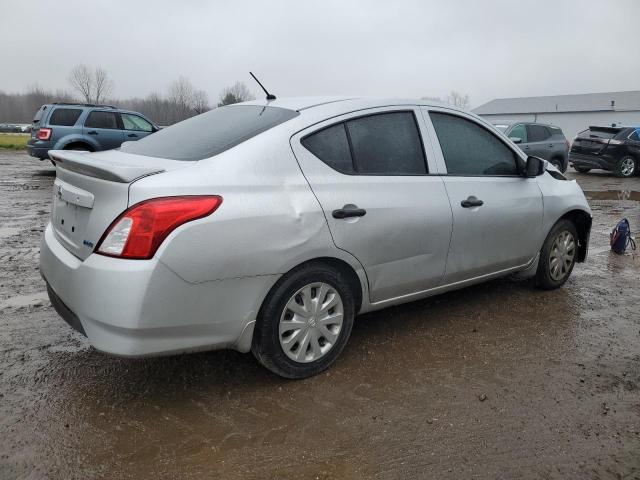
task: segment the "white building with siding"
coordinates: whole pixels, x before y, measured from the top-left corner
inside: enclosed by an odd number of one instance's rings
[[[640,91],[618,92],[531,97],[495,99],[474,109],[475,113],[494,123],[501,121],[528,121],[552,124],[561,127],[570,142],[581,131],[592,125],[603,126],[609,126],[613,124],[640,126]]]

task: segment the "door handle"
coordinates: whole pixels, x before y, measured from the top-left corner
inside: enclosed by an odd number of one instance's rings
[[[484,202],[482,200],[478,199],[474,196],[470,196],[465,200],[461,201],[461,206],[464,208],[469,208],[482,206]]]
[[[98,132],[91,130],[93,131],[89,131],[88,134],[91,135],[97,135],[98,133]]]
[[[355,207],[347,208],[346,204],[342,209],[337,209],[332,212],[332,217],[338,219],[342,219],[352,217],[361,217],[366,214],[366,210]]]
[[[128,137],[137,137],[137,135],[133,133],[129,134],[128,133]]]
[[[549,144],[548,146],[551,148],[553,148],[554,144]]]

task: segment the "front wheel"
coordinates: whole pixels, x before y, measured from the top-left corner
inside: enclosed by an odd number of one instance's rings
[[[562,173],[564,173],[565,170],[563,168],[563,163],[560,159],[556,158],[554,158],[550,160],[550,163],[555,167]]]
[[[622,178],[632,177],[636,173],[637,167],[637,163],[635,158],[630,156],[626,156],[619,160],[616,166],[615,172],[618,177],[624,177]]]
[[[261,310],[253,337],[252,352],[261,364],[273,372],[285,378],[300,379],[318,374],[330,366],[337,358],[345,346],[350,335],[355,314],[355,303],[353,294],[349,286],[340,273],[332,268],[323,264],[309,264],[292,271],[279,281],[269,294]]]
[[[538,287],[544,289],[553,289],[558,288],[564,284],[569,277],[574,267],[577,251],[577,232],[573,223],[567,220],[560,220],[550,231],[542,247],[535,279]]]

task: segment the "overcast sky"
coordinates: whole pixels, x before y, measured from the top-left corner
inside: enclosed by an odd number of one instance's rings
[[[250,69],[278,96],[323,95],[367,95],[402,97],[445,96],[452,90],[470,94],[473,107],[498,97],[545,95],[640,89],[640,64],[636,52],[640,37],[640,0],[551,0],[514,1],[493,0],[292,1],[120,0],[0,0],[0,43],[3,52],[0,67],[0,90],[19,93],[35,82],[44,88],[68,88],[68,72],[76,63],[104,66],[115,83],[114,97],[144,96],[152,91],[165,92],[172,81],[183,74],[197,87],[206,91],[214,103],[221,89],[241,79],[257,95],[262,94],[247,74]]]

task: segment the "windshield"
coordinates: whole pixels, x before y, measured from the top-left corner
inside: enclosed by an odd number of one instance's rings
[[[138,141],[125,143],[121,148],[123,152],[154,157],[186,161],[195,161],[211,157],[231,148],[259,134],[299,115],[297,111],[275,107],[248,105],[234,105],[216,108],[210,111],[183,121],[152,134]]]

